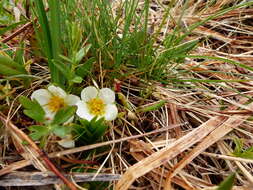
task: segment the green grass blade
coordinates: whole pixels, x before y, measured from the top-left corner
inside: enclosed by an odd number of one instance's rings
[[[10,58],[6,56],[0,54],[0,73],[7,76],[10,76],[23,74],[27,74],[27,73],[23,65],[17,63]]]
[[[48,64],[50,71],[51,77],[51,81],[54,83],[59,84],[59,73],[52,60],[57,53],[57,52],[54,48],[59,46],[58,44],[54,45],[53,44],[56,40],[52,38],[52,35],[50,31],[50,27],[49,22],[45,9],[44,5],[42,0],[36,0],[34,1],[35,5],[35,8],[37,15],[38,20],[41,27],[42,32],[40,34],[41,39],[40,40],[42,48],[48,59]],[[51,12],[53,11],[55,7],[53,5]],[[55,37],[55,32],[51,32],[53,33],[53,37]],[[53,22],[56,22],[54,17]],[[52,29],[54,29],[59,26],[56,26]],[[55,3],[51,3],[49,0],[50,4],[54,4]],[[54,16],[57,13],[53,13]]]
[[[232,174],[225,179],[219,186],[216,190],[231,190],[233,186],[235,180],[236,174],[234,173]]]
[[[42,30],[42,36],[41,36],[43,40],[42,43],[43,46],[41,47],[45,50],[46,56],[49,58],[47,59],[52,59],[53,57],[52,53],[51,38],[50,30],[48,20],[45,9],[44,5],[42,0],[36,0],[34,1],[36,10],[37,16],[40,26]],[[49,66],[51,70],[52,65],[49,65]]]
[[[60,12],[60,1],[56,0],[50,0],[49,2],[48,0],[50,11],[50,22],[49,24],[50,28],[52,52],[52,56],[55,62],[52,63],[54,63],[58,61],[59,60],[60,50],[61,40],[60,35],[61,37],[60,30],[61,32],[60,21],[60,17],[61,19]],[[59,84],[63,84],[64,83],[64,79],[62,82],[60,79],[60,75],[58,69],[55,69],[53,81]]]

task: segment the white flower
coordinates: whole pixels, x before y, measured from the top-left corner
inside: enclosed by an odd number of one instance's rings
[[[92,86],[91,86],[84,88],[81,93],[81,100],[77,102],[77,110],[76,114],[80,117],[89,121],[93,119],[95,117],[100,118],[104,117],[105,120],[110,121],[116,119],[118,112],[118,110],[115,104],[115,94],[111,89],[107,88],[98,89]]]
[[[51,85],[47,88],[49,89],[41,89],[37,90],[32,93],[31,98],[33,100],[35,99],[41,105],[44,110],[46,114],[45,116],[46,120],[52,120],[57,112],[58,111],[62,108],[66,106],[69,106],[76,105],[76,104],[80,99],[79,97],[74,95],[68,94],[62,89],[53,85]],[[72,118],[67,122],[71,122],[73,120],[73,116]]]

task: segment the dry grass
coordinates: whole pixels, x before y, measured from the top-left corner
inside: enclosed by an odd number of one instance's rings
[[[236,181],[233,190],[249,190],[253,188],[252,160],[243,158],[235,157],[231,155],[235,146],[232,140],[237,137],[244,139],[245,146],[249,147],[253,146],[252,133],[253,129],[252,116],[253,109],[252,98],[253,91],[252,72],[243,68],[221,60],[210,60],[187,58],[186,63],[178,66],[178,70],[188,71],[180,77],[207,80],[235,80],[246,79],[242,82],[224,82],[220,83],[198,82],[184,82],[182,88],[173,83],[165,86],[156,82],[147,82],[137,77],[130,78],[120,82],[121,86],[121,91],[127,98],[130,109],[121,106],[120,111],[124,114],[111,124],[111,128],[106,135],[106,142],[65,150],[53,145],[47,147],[46,154],[53,159],[54,163],[66,171],[82,161],[81,152],[101,147],[106,147],[103,152],[90,154],[90,161],[99,161],[98,165],[77,165],[85,170],[94,169],[99,173],[121,174],[120,180],[110,183],[107,189],[114,188],[118,190],[133,189],[167,190],[174,189],[196,190],[201,189],[209,190],[213,189],[232,172],[237,171]],[[234,10],[216,18],[195,29],[192,34],[187,37],[186,41],[196,39],[203,39],[198,48],[194,50],[193,54],[198,55],[213,56],[235,60],[248,66],[252,66],[253,54],[253,28],[252,7]],[[30,122],[23,118],[16,99],[6,104],[5,97],[1,97],[2,104],[9,107],[8,112],[2,113],[0,118],[3,124],[2,130],[0,151],[1,155],[0,162],[1,166],[0,175],[11,173],[17,170],[28,171],[38,170],[44,172],[49,172],[48,165],[43,158],[43,153],[37,150],[36,146],[32,141],[29,146],[22,144],[26,137],[24,126]],[[206,18],[219,10],[224,6],[231,6],[236,2],[232,0],[211,1],[191,1],[182,18],[182,25],[187,29],[189,25]],[[164,3],[158,0],[151,3],[152,8],[150,16],[150,31],[156,31],[162,18]],[[162,41],[165,33],[171,31],[176,26],[171,18],[178,19],[181,14],[183,1],[179,0],[171,11],[171,17],[166,20],[166,24],[158,38]],[[147,105],[164,99],[167,103],[159,110],[142,113],[136,112],[136,107]],[[45,71],[36,64],[34,68],[40,70],[39,75],[43,76],[43,80],[34,83],[33,88],[46,81]],[[16,89],[12,94],[31,92],[32,89],[22,92],[23,89]],[[59,184],[55,186],[56,190],[60,188]],[[142,97],[143,92],[149,95]]]

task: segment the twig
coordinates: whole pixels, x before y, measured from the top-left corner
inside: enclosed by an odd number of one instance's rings
[[[244,158],[231,156],[219,154],[211,153],[207,152],[203,152],[200,154],[204,155],[220,159],[228,160],[232,161],[236,161],[248,163],[253,163],[253,160],[252,159],[248,159]]]
[[[33,25],[33,22],[34,22],[36,23],[38,19],[36,18],[35,17],[34,21],[33,21],[29,22],[24,25],[8,36],[4,38],[4,39],[0,42],[5,43],[12,39],[27,29]],[[49,9],[50,8],[46,8],[45,11],[47,12]]]
[[[33,22],[29,22],[27,23],[20,28],[18,29],[14,32],[8,36],[4,38],[4,39],[0,42],[5,43],[12,39],[24,31],[28,28],[32,26],[33,24]]]
[[[64,161],[76,164],[85,164],[96,165],[94,164],[98,165],[98,162],[94,161],[86,160],[78,160],[72,159],[65,157],[61,156],[63,157],[60,157],[60,159],[64,160]]]
[[[58,177],[58,176],[51,172],[14,172],[4,176],[0,179],[0,185],[3,186],[39,186],[44,185],[57,184],[61,183],[61,181]],[[65,174],[64,177],[68,178],[73,177],[73,178],[75,182],[96,181],[112,181],[117,180],[120,178],[120,174],[97,174],[95,177],[95,174],[91,173],[73,173],[69,174]]]
[[[187,123],[186,121],[185,123],[183,123],[175,125],[170,125],[167,127],[156,130],[146,133],[138,135],[130,136],[131,137],[126,137],[119,139],[114,140],[100,143],[84,146],[71,149],[62,151],[61,152],[51,153],[50,152],[49,157],[59,157],[65,155],[79,152],[96,148],[112,144],[113,143],[118,143],[120,142],[129,140],[139,138],[145,136],[146,136],[160,132],[167,131],[169,129],[170,129],[184,125],[188,124]]]

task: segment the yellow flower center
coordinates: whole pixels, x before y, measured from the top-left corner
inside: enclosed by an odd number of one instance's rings
[[[90,114],[97,116],[102,115],[105,113],[105,105],[103,101],[104,100],[102,100],[98,98],[94,98],[90,100],[87,103]]]
[[[62,98],[58,96],[52,96],[49,101],[47,105],[48,105],[50,111],[54,112],[58,112],[57,111],[65,106],[66,106],[66,105],[63,98]]]

